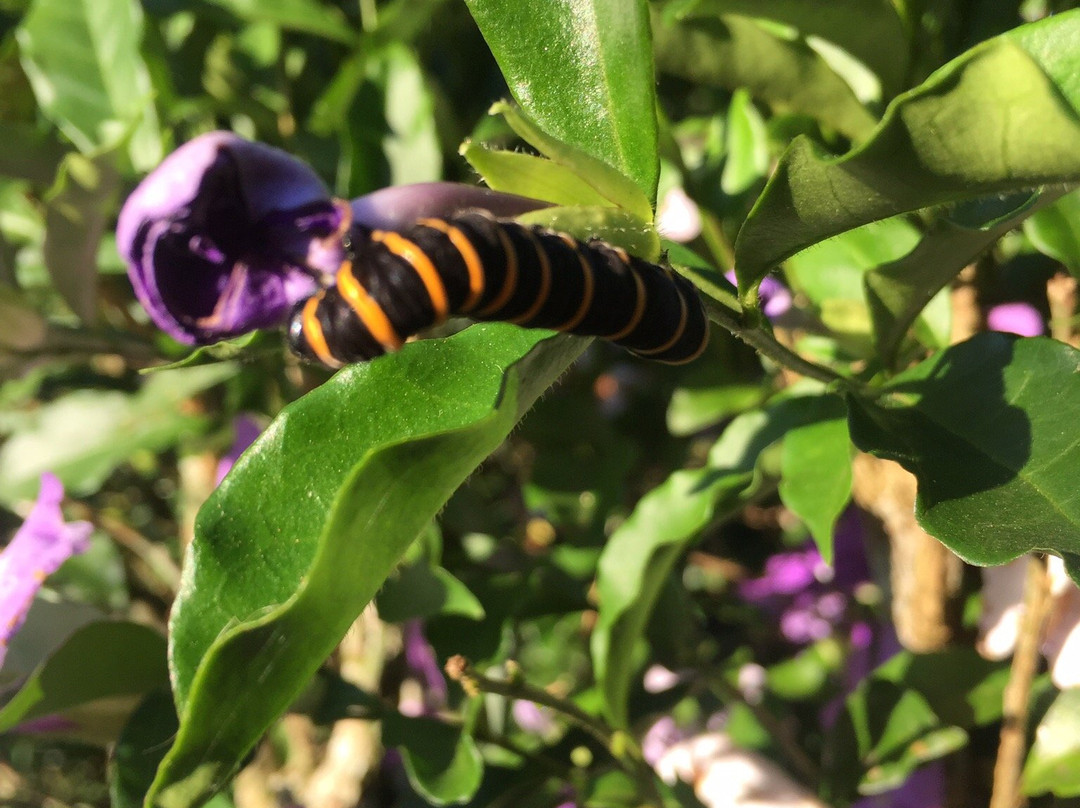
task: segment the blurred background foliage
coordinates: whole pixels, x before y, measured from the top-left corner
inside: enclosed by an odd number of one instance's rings
[[[43,470],[58,473],[68,490],[70,515],[95,523],[92,547],[51,578],[12,645],[0,678],[9,699],[35,670],[52,675],[47,699],[29,711],[0,709],[0,801],[9,806],[138,805],[157,761],[146,758],[176,731],[163,668],[165,627],[197,509],[209,493],[243,415],[259,428],[325,377],[286,358],[277,334],[246,339],[232,361],[145,375],[144,368],[188,353],[155,330],[135,303],[112,234],[125,195],[169,150],[203,132],[223,128],[280,147],[313,165],[337,195],[350,198],[390,185],[436,180],[477,181],[458,149],[465,140],[525,149],[504,120],[486,113],[509,90],[466,5],[455,0],[204,0],[2,0],[0,7],[0,528],[13,533]],[[604,712],[590,652],[600,551],[646,493],[703,464],[721,433],[736,436],[788,375],[718,329],[704,361],[676,370],[637,361],[596,342],[451,500],[378,595],[378,614],[358,621],[365,649],[342,648],[213,806],[319,805],[318,778],[344,777],[369,805],[638,805],[642,788],[591,735],[559,712],[494,693],[474,699],[423,662],[463,653],[476,668],[518,677],[594,717]],[[781,500],[784,475],[845,465],[851,450],[845,432],[772,447],[750,464],[755,484],[704,520],[689,552],[672,559],[644,631],[625,705],[627,723],[651,763],[676,741],[711,731],[781,767],[797,791],[833,804],[982,806],[989,801],[1009,663],[985,661],[973,649],[982,597],[979,572],[955,563],[940,593],[896,591],[890,509],[911,511],[911,501],[858,493],[836,523],[836,574],[825,567],[812,541],[834,524],[800,520]],[[660,201],[683,188],[705,220],[691,246],[729,266],[732,240],[790,139],[805,132],[839,152],[868,135],[891,99],[976,43],[1074,3],[932,0],[893,2],[827,3],[831,14],[776,1],[769,21],[755,3],[700,3],[695,17],[669,22],[684,3],[652,4],[660,122]],[[911,222],[895,219],[795,257],[783,269],[800,320],[774,320],[815,357],[866,357],[871,335],[861,282],[865,270],[904,256],[917,240]],[[1073,196],[1005,236],[965,281],[975,318],[998,303],[1024,300],[1049,319],[1048,279],[1080,265]],[[1037,737],[1025,779],[1033,806],[1080,805],[1079,716],[1041,671],[1033,684],[1034,721],[1050,721],[1056,745]],[[955,311],[946,292],[925,309],[898,364],[949,344]],[[363,765],[341,772],[326,751],[333,738]],[[384,757],[368,722],[348,723],[357,714],[383,717]],[[928,781],[925,801],[895,795],[916,778]],[[667,800],[694,801],[687,785],[664,787]],[[57,714],[67,723],[47,726],[22,721]],[[935,600],[938,612],[926,618],[919,595]],[[98,635],[103,617],[125,628]]]

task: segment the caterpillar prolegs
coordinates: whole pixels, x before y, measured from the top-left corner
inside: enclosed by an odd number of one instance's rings
[[[606,339],[644,358],[672,364],[687,363],[701,354],[708,341],[708,322],[694,286],[670,269],[630,256],[625,250],[597,240],[581,241],[563,233],[493,217],[484,211],[470,210],[445,218],[424,218],[401,230],[372,230],[359,238],[354,234],[348,257],[337,271],[334,284],[297,305],[289,324],[289,345],[299,356],[332,367],[368,360],[399,348],[408,337],[455,314],[482,321],[505,321],[529,328],[544,328]]]

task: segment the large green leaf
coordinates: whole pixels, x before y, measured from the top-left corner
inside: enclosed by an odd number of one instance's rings
[[[503,325],[476,326],[452,338],[409,345],[395,356],[348,368],[308,396],[287,408],[241,459],[202,510],[171,625],[171,664],[182,725],[175,744],[162,765],[150,801],[167,807],[196,805],[222,786],[257,739],[298,694],[413,541],[458,485],[501,441],[536,397],[560,375],[587,343],[562,336],[535,346],[544,335]]]
[[[644,0],[465,0],[497,60],[513,96],[538,125],[558,139],[577,146],[632,178],[650,199],[655,199],[658,176],[656,102],[648,11]]]
[[[933,74],[925,83],[894,100],[874,134],[851,153],[837,159],[805,137],[794,140],[739,234],[735,250],[741,295],[746,305],[753,305],[753,289],[770,269],[799,250],[845,230],[903,212],[966,199],[1031,189],[1046,184],[1080,182],[1080,126],[1076,111],[1080,104],[1080,53],[1072,44],[1080,30],[1080,12],[1074,10],[1022,27],[977,46]]]
[[[148,169],[161,160],[161,142],[149,75],[139,51],[143,21],[141,7],[135,0],[35,0],[17,32],[23,65],[42,110],[84,154],[115,144],[130,135],[130,154],[135,168]]]
[[[917,515],[923,527],[964,559],[980,565],[1001,564],[1033,549],[1063,555],[1075,579],[1080,571],[1076,563],[1080,549],[1080,503],[1075,494],[1075,470],[1080,462],[1080,443],[1071,424],[1080,416],[1080,351],[1046,338],[1023,339],[987,332],[946,350],[893,379],[877,399],[848,396],[852,439],[863,450],[899,462],[918,478]]]

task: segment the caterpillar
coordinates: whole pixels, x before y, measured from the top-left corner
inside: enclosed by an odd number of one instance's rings
[[[564,233],[494,217],[485,211],[469,210],[444,218],[423,218],[400,230],[353,230],[346,257],[330,285],[295,306],[288,324],[288,347],[302,358],[334,368],[371,359],[400,348],[406,338],[455,314],[483,321],[504,321],[530,328],[548,328],[577,335],[601,337],[643,358],[678,365],[699,357],[708,342],[708,325],[703,306],[692,284],[669,269],[631,256],[624,250],[599,240],[580,241]]]

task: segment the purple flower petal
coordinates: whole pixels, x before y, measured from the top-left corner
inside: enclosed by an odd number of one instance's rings
[[[447,683],[439,664],[434,650],[424,635],[422,622],[418,620],[409,620],[402,627],[405,661],[407,667],[414,677],[420,681],[424,691],[422,712],[433,713],[445,707],[447,698]]]
[[[334,202],[318,176],[302,162],[280,150],[244,140],[228,132],[213,132],[196,138],[176,150],[135,189],[121,210],[117,230],[117,247],[128,263],[129,276],[139,300],[161,328],[183,343],[204,343],[282,323],[295,303],[310,295],[317,287],[316,275],[334,271],[344,256],[339,233],[348,209]]]
[[[450,182],[429,182],[381,189],[353,200],[351,204],[355,224],[370,229],[399,229],[424,217],[445,217],[469,208],[483,208],[497,217],[511,218],[536,209],[548,207],[549,203],[479,187]]]
[[[1028,337],[1039,336],[1045,334],[1045,324],[1042,316],[1035,307],[1028,303],[1022,302],[1012,302],[998,305],[990,309],[987,315],[987,326],[990,330],[1015,334]]]
[[[250,416],[242,414],[233,419],[234,441],[228,452],[220,458],[216,469],[215,480],[215,485],[219,485],[243,452],[249,447],[262,432],[262,427]]]
[[[37,592],[47,577],[58,569],[66,559],[87,549],[92,528],[91,523],[80,521],[65,523],[60,508],[63,497],[63,487],[58,478],[48,473],[42,475],[38,498],[30,513],[9,544],[0,554],[0,667],[3,662],[9,640],[21,626]]]
[[[817,581],[816,572],[821,562],[821,557],[816,548],[811,547],[801,551],[775,554],[767,560],[764,572],[761,577],[744,581],[739,584],[739,593],[742,598],[752,603],[759,603],[779,595],[787,596],[795,594],[811,586]]]

